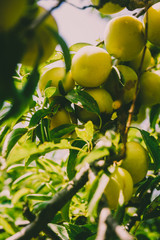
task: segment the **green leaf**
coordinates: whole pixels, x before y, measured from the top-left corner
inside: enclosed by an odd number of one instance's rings
[[[148,205],[144,212],[143,217],[144,220],[152,218],[159,217],[160,213],[160,195],[158,196],[153,200],[149,206]]]
[[[8,166],[14,163],[29,157],[35,154],[40,155],[38,156],[45,155],[45,154],[54,150],[61,149],[78,149],[76,148],[71,146],[71,144],[66,139],[62,139],[59,143],[49,142],[44,142],[44,143],[37,146],[36,143],[30,142],[28,142],[22,143],[14,147],[10,152],[8,156],[7,161]]]
[[[77,136],[78,137],[85,141],[89,142],[89,143],[91,142],[93,138],[94,128],[92,121],[88,121],[84,126],[84,128],[78,128],[76,127],[75,129]]]
[[[71,149],[70,152],[67,164],[67,174],[70,181],[75,175],[76,173],[75,167],[76,165],[76,159],[79,152],[78,150]],[[81,149],[86,143],[85,141],[81,140],[76,140],[72,143],[72,147],[73,146],[77,147]]]
[[[105,156],[109,155],[109,150],[104,146],[102,147],[93,149],[90,153],[87,154],[87,155],[80,164],[79,164],[76,168],[78,172],[86,163],[90,163],[89,164],[94,161],[102,158]]]
[[[45,90],[45,96],[48,98],[52,97],[55,93],[57,89],[56,87],[47,87]]]
[[[102,174],[96,178],[98,179],[95,179],[96,183],[95,185],[94,181],[93,184],[94,188],[96,186],[96,189],[94,189],[94,195],[92,192],[93,196],[90,200],[89,204],[89,208],[88,210],[90,214],[93,218],[96,218],[97,216],[97,211],[99,202],[109,181],[109,177],[104,173],[100,173]]]
[[[2,216],[0,216],[0,226],[2,226],[4,230],[8,233],[12,235],[16,233],[15,232],[13,228],[9,222]]]
[[[28,194],[27,197],[27,199],[39,201],[47,201],[51,200],[53,196],[49,196],[45,194]]]
[[[34,175],[34,173],[32,172],[28,172],[26,173],[15,180],[12,184],[12,186],[16,185],[24,181],[29,178],[29,177]]]
[[[75,90],[74,89],[68,93],[65,97],[71,102],[77,105],[81,104],[84,108],[85,109],[88,111],[92,112],[98,115],[98,116],[100,115],[100,111],[97,103],[92,96],[90,96],[87,92],[76,89],[78,90]]]
[[[18,141],[28,130],[25,128],[18,128],[13,130],[7,135],[7,136],[4,142],[2,151],[2,155],[5,157],[7,157],[9,153],[14,146]]]
[[[29,128],[31,128],[35,126],[40,122],[41,118],[43,118],[48,115],[51,111],[50,109],[41,109],[36,112],[35,113],[32,117],[29,124]]]
[[[32,191],[30,190],[32,189],[27,188],[23,188],[19,190],[13,195],[12,199],[12,203],[13,205],[19,202],[21,198],[25,196]]]
[[[51,229],[63,240],[68,240],[69,238],[68,234],[65,227],[63,226],[51,223],[48,224]]]
[[[154,162],[155,168],[155,169],[157,172],[160,167],[160,147],[158,143],[158,140],[155,139],[155,137],[150,135],[150,133],[144,130],[143,130],[136,128],[140,131],[144,141],[151,156]]]
[[[160,104],[156,104],[158,105],[154,105],[151,109],[150,114],[150,127],[154,129],[155,131],[155,126],[157,121],[159,117],[160,111]]]
[[[50,136],[51,140],[54,140],[56,138],[60,138],[67,134],[68,134],[74,131],[75,127],[75,125],[71,124],[63,124],[55,128],[50,131]]]
[[[53,36],[57,41],[60,45],[62,49],[65,62],[66,70],[67,73],[70,69],[71,65],[71,59],[69,50],[67,45],[63,39],[58,33],[58,32],[54,30],[54,29],[49,26],[46,27],[49,29]]]
[[[9,126],[6,125],[4,126],[0,129],[0,143],[1,143],[7,133],[9,129]]]
[[[82,47],[89,46],[93,46],[91,44],[82,42],[83,43],[78,43],[74,44],[71,46],[70,46],[69,50],[75,52],[76,52],[82,48]]]

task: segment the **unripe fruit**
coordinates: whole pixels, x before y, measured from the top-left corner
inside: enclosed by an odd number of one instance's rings
[[[123,83],[124,85],[122,91],[122,101],[126,104],[132,101],[135,95],[136,89],[138,78],[138,77],[135,71],[129,67],[124,65],[118,65],[117,67],[121,74],[123,78],[124,83]]]
[[[45,88],[49,80],[50,82],[51,80],[50,86],[53,87],[58,87],[58,84],[60,80],[63,81],[63,86],[66,93],[73,89],[75,85],[75,83],[72,77],[71,72],[68,72],[66,76],[65,81],[64,79],[66,72],[64,67],[55,67],[47,70],[42,74],[38,85],[39,87],[40,92],[44,95]]]
[[[148,170],[148,166],[149,158],[148,154],[146,150],[142,145],[137,142],[128,142],[126,146],[126,156],[125,158],[122,162],[121,167],[127,170],[130,174],[132,177],[134,185],[135,184],[141,181],[146,175]]]
[[[1,0],[0,3],[0,32],[3,31],[7,31],[14,27],[18,22],[20,19],[24,14],[27,7],[27,0]]]
[[[142,73],[143,72],[147,69],[147,66],[148,68],[151,64],[151,58],[152,58],[150,50],[147,47],[145,53],[144,57],[143,62],[141,69],[140,68],[141,63],[143,54],[143,49],[137,57],[132,60],[133,61],[128,62],[128,66],[129,66],[135,70],[137,73],[140,69]]]
[[[111,175],[108,183],[105,189],[104,193],[107,199],[108,206],[112,209],[116,209],[118,205],[120,196],[120,192],[121,190],[124,198],[124,203],[126,203],[131,199],[133,191],[133,181],[131,176],[128,171],[120,167],[117,167],[113,173]]]
[[[48,26],[55,30],[56,31],[58,31],[57,23],[52,15],[51,15],[47,17],[45,21],[40,24],[41,25],[37,27],[34,32],[32,32],[28,37],[27,35],[25,40],[26,42],[26,50],[21,60],[22,64],[30,66],[34,66],[38,57],[40,50],[42,51],[42,55],[40,59],[40,63],[45,62],[53,53],[57,44],[57,42],[53,36],[51,32],[47,27]],[[44,8],[40,7],[38,9],[37,16],[38,18],[41,14],[42,16],[46,11]]]
[[[113,101],[111,96],[110,95],[105,89],[99,88],[87,89],[85,90],[88,94],[92,96],[97,103],[100,111],[100,113],[104,113],[108,114],[112,113],[113,110],[112,105]],[[79,119],[84,122],[91,120],[95,123],[97,122],[98,118],[98,117],[95,113],[89,112],[87,110],[80,108],[77,109],[77,114]]]
[[[120,73],[122,79],[121,80],[123,84],[123,86],[120,84],[118,76],[116,75],[115,74],[114,69],[111,73],[108,78],[104,83],[102,86],[105,89],[110,93],[114,100],[119,100],[123,103],[126,104],[132,101],[134,97],[136,91],[136,87],[138,79],[138,77],[135,71],[129,67],[125,65],[118,65],[116,66]]]
[[[157,46],[160,46],[160,33],[159,29],[160,15],[160,2],[157,3],[151,6],[148,10],[148,17],[147,21],[148,19],[147,30],[147,37],[149,41],[153,44]],[[146,23],[146,15],[145,13],[144,19],[144,23]]]
[[[111,58],[107,51],[101,48],[93,46],[86,46],[82,48],[73,56],[72,62],[71,71],[74,81],[81,86],[86,87],[95,87],[99,86],[105,81],[109,74],[111,70]]]
[[[124,9],[124,8],[119,5],[120,4],[110,2],[106,2],[108,3],[104,4],[102,8],[98,9],[101,13],[106,14],[113,14],[118,12]],[[101,0],[91,0],[93,4],[93,5],[98,6],[98,5],[100,1]]]
[[[114,18],[110,21],[109,21],[106,27],[104,37],[105,46],[108,52],[116,58],[121,60],[124,61],[129,61],[135,58],[141,51],[145,45],[144,30],[142,23],[136,18],[132,16],[121,16],[119,17]]]
[[[72,123],[70,115],[66,110],[62,108],[63,109],[59,109],[54,116],[50,118],[50,130],[54,129],[54,128],[59,126],[63,124],[70,124]]]
[[[155,72],[145,72],[141,75],[140,80],[140,88],[139,97],[141,101],[142,104],[146,106],[150,107],[156,104],[160,103],[160,75]]]

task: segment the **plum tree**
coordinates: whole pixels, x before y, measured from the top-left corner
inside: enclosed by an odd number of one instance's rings
[[[132,16],[121,16],[119,17],[113,18],[112,20],[108,22],[105,30],[104,37],[105,46],[108,52],[116,58],[121,60],[124,61],[129,61],[133,59],[139,55],[145,45],[144,30],[143,24],[136,18]]]
[[[21,63],[28,66],[33,66],[35,63],[38,57],[40,51],[42,51],[42,55],[40,59],[40,63],[45,62],[53,53],[57,44],[57,42],[47,27],[48,26],[52,28],[57,31],[58,31],[57,23],[52,15],[50,15],[47,19],[38,26],[35,31],[26,36],[25,41],[26,47],[25,52],[22,58]],[[36,16],[38,17],[44,14],[46,11],[44,8],[40,7],[38,7],[37,14]]]
[[[128,142],[126,146],[126,156],[125,158],[122,162],[121,167],[125,169],[131,174],[133,181],[134,185],[135,184],[139,182],[145,177],[148,170],[149,156],[146,150],[142,145],[137,142]]]
[[[160,88],[160,75],[155,71],[156,72],[151,72],[147,71],[142,74],[140,78],[140,88],[139,97],[141,101],[142,104],[146,106],[150,107],[156,104],[160,103],[160,94],[159,96]]]
[[[72,62],[71,71],[74,81],[81,86],[86,87],[97,87],[99,86],[105,81],[109,74],[111,70],[111,58],[107,51],[99,47],[91,46],[86,46],[82,48],[73,56]]]
[[[115,171],[111,174],[110,179],[105,189],[105,192],[104,192],[107,199],[107,202],[110,208],[115,209],[118,205],[119,201],[122,201],[123,203],[123,199],[121,200],[120,198],[121,196],[120,193],[121,190],[124,198],[124,203],[126,203],[131,199],[133,192],[133,181],[131,176],[129,172],[126,170],[120,167],[116,167]]]
[[[40,92],[44,95],[44,92],[47,84],[50,80],[50,86],[53,87],[51,86],[58,88],[58,84],[60,80],[61,81],[63,82],[63,86],[66,93],[73,89],[75,85],[75,83],[72,77],[71,71],[69,71],[66,75],[65,68],[63,67],[54,67],[50,69],[47,69],[41,76],[38,84]]]
[[[122,7],[117,3],[108,2],[104,4],[102,8],[98,9],[101,13],[106,14],[113,14],[119,12],[125,8]],[[94,5],[97,6],[98,6],[99,2],[101,1],[99,0],[91,0]]]

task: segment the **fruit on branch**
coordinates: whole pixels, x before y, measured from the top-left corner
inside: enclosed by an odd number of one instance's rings
[[[131,176],[128,171],[120,167],[116,167],[115,171],[111,174],[109,181],[105,189],[104,193],[107,199],[108,206],[112,209],[116,209],[118,205],[118,203],[126,203],[131,199],[133,191],[133,181]]]
[[[121,60],[122,61],[129,61],[133,59],[139,55],[145,45],[144,28],[142,23],[136,18],[132,16],[121,16],[119,17],[113,18],[112,20],[108,22],[105,30],[104,37],[105,46],[108,52],[116,58]]]
[[[56,114],[51,117],[49,117],[50,121],[50,130],[51,130],[63,124],[71,124],[72,122],[69,112],[67,112],[64,108],[60,108],[56,113]]]
[[[130,174],[132,177],[134,185],[135,184],[139,182],[146,176],[148,169],[149,157],[148,153],[144,147],[140,144],[137,142],[128,142],[126,145],[126,156],[124,160],[122,162],[121,167],[127,170]]]
[[[113,110],[112,105],[113,101],[111,96],[105,89],[99,88],[94,88],[92,89],[87,89],[85,90],[88,94],[92,96],[97,103],[100,111],[100,113],[111,114]],[[77,108],[76,110],[78,118],[83,122],[87,122],[87,121],[91,120],[96,124],[99,120],[98,116],[95,113],[87,111],[86,109],[81,108]]]
[[[71,71],[70,71],[66,74],[65,68],[63,67],[54,67],[52,68],[47,70],[41,75],[40,80],[38,85],[39,87],[39,89],[42,95],[44,95],[45,89],[47,85],[48,81],[50,87],[54,87],[58,88],[59,81],[62,81],[64,89],[66,93],[73,89],[75,85],[75,83],[72,77]]]
[[[138,77],[135,71],[131,68],[125,65],[116,65],[117,69],[119,70],[120,76],[116,75],[115,76],[115,72],[114,68],[113,70],[106,81],[104,83],[102,86],[110,93],[114,100],[119,100],[123,103],[126,104],[132,101],[136,91],[136,86],[138,79]]]
[[[160,33],[159,29],[160,15],[160,2],[157,3],[151,6],[148,10],[148,18],[146,13],[145,15],[144,18],[144,23],[148,22],[147,26],[146,24],[147,30],[147,37],[149,41],[153,44],[157,46],[160,46]]]
[[[138,81],[138,77],[135,71],[131,68],[127,66],[123,65],[118,65],[117,67],[120,72],[124,86],[123,87],[121,90],[121,94],[122,102],[126,104],[132,101],[135,95],[137,82]]]
[[[24,40],[26,45],[26,47],[24,55],[21,61],[24,65],[30,66],[34,66],[41,50],[42,54],[42,55],[40,59],[40,63],[45,62],[53,53],[57,44],[57,42],[50,30],[46,27],[49,27],[55,30],[55,31],[59,31],[58,30],[57,24],[53,16],[50,14],[41,24],[31,31],[28,34]],[[36,17],[38,18],[46,13],[47,10],[41,7],[38,7],[37,13]]]
[[[99,47],[91,46],[86,46],[82,48],[73,56],[71,70],[73,78],[78,85],[85,87],[97,87],[99,86],[105,81],[109,74],[111,70],[111,58],[107,51]]]
[[[149,49],[150,48],[146,48],[144,57],[143,62],[141,69],[140,68],[141,63],[143,55],[143,51],[145,50],[142,50],[138,56],[131,61],[128,62],[128,66],[129,66],[134,69],[137,73],[138,73],[140,69],[142,73],[143,72],[149,67],[152,65],[151,60],[152,58],[151,53]]]
[[[0,3],[0,32],[5,31],[7,31],[14,27],[25,13],[25,11],[27,8],[27,1],[29,0],[2,0]]]
[[[140,88],[139,97],[141,101],[142,104],[146,106],[150,107],[156,104],[160,103],[160,75],[155,71],[156,72],[151,72],[147,71],[142,74],[140,78]]]
[[[98,9],[101,13],[106,14],[113,14],[118,12],[124,9],[124,7],[122,7],[118,4],[110,2],[108,2],[104,4],[103,7],[102,7]],[[98,5],[100,1],[101,0],[92,0],[90,1],[94,4],[92,5],[98,6]]]

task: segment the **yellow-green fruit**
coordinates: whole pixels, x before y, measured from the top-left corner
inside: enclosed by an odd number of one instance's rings
[[[148,14],[147,21],[148,21],[147,28],[147,37],[150,42],[155,45],[160,46],[160,33],[159,29],[160,15],[160,2],[157,3],[151,6],[148,10]],[[146,15],[145,13],[144,19],[144,23],[146,23]]]
[[[14,27],[18,22],[20,19],[25,13],[26,7],[27,9],[27,0],[1,0],[0,3],[0,32],[3,31],[7,31]]]
[[[121,167],[125,169],[131,174],[133,181],[134,185],[135,184],[139,182],[146,176],[148,169],[149,157],[147,152],[145,148],[140,144],[136,142],[128,142],[126,146],[126,156],[124,160],[122,162]]]
[[[141,106],[139,109],[138,113],[137,113],[135,117],[133,114],[132,121],[133,122],[138,123],[138,124],[145,120],[146,118],[146,106],[142,105]]]
[[[120,73],[122,76],[124,83],[123,81],[124,86],[122,90],[123,91],[122,94],[122,101],[127,104],[128,103],[132,101],[135,95],[137,82],[138,81],[138,77],[135,71],[131,68],[127,66],[123,65],[118,65],[117,67],[120,72]]]
[[[132,198],[133,188],[133,181],[131,176],[128,171],[120,167],[117,167],[113,173],[111,174],[110,179],[105,189],[104,193],[107,199],[108,206],[112,209],[116,209],[118,205],[119,201],[122,202],[120,198],[121,198],[120,192],[122,192],[122,196],[125,204],[126,203],[130,200],[131,196]]]
[[[140,88],[139,97],[141,101],[142,104],[146,106],[150,107],[156,104],[160,103],[160,75],[155,72],[145,72],[141,75],[140,80]]]
[[[49,15],[45,21],[39,26],[38,26],[34,32],[32,32],[28,37],[27,35],[25,41],[26,45],[26,49],[23,57],[21,61],[23,65],[34,66],[41,50],[42,51],[42,55],[40,59],[40,63],[45,62],[53,53],[57,44],[57,42],[55,38],[53,36],[51,32],[47,27],[48,26],[55,30],[56,31],[58,31],[57,23],[52,15]],[[37,17],[39,17],[47,12],[46,11],[44,8],[40,7],[38,8]]]
[[[121,60],[124,61],[129,61],[135,58],[142,50],[145,45],[144,28],[142,23],[136,18],[132,16],[122,16],[114,18],[110,21],[109,21],[107,25],[105,30],[104,37],[105,46],[108,52],[116,58]]]
[[[94,88],[92,89],[87,89],[85,90],[88,94],[92,96],[97,103],[100,111],[100,113],[104,113],[108,114],[112,113],[113,110],[112,105],[113,101],[111,96],[105,89],[99,88]],[[90,120],[92,120],[95,124],[98,120],[98,116],[95,113],[89,112],[87,110],[80,108],[79,108],[77,112],[78,117],[81,121],[86,122]]]
[[[54,116],[50,118],[50,130],[54,129],[54,128],[59,126],[63,124],[70,124],[72,123],[70,115],[66,110],[62,108],[61,110],[60,108]]]
[[[68,92],[74,88],[75,84],[74,80],[73,79],[70,71],[68,72],[66,76],[65,76],[66,72],[64,67],[55,67],[47,70],[41,75],[40,80],[38,85],[39,87],[40,92],[44,95],[44,93],[46,86],[49,81],[51,81],[49,86],[58,88],[58,85],[59,81],[62,80],[63,84],[63,85],[65,92]],[[65,77],[65,80],[64,78]]]
[[[128,61],[128,65],[132,68],[137,72],[139,72],[140,69],[142,73],[143,72],[147,69],[147,66],[148,68],[151,64],[151,58],[152,58],[150,50],[147,47],[145,53],[144,57],[143,62],[141,69],[140,68],[141,62],[143,55],[143,51],[144,53],[143,49],[141,52],[136,58],[129,62]]]
[[[71,70],[73,78],[78,85],[85,87],[95,87],[99,86],[105,81],[109,74],[111,70],[111,58],[107,51],[99,47],[91,46],[86,46],[82,48],[73,56]]]
[[[104,4],[102,8],[98,9],[101,13],[106,14],[113,14],[119,12],[124,9],[124,8],[119,5],[120,4],[109,2],[108,2]],[[101,0],[91,0],[93,4],[93,5],[98,6],[98,5],[100,1]]]

